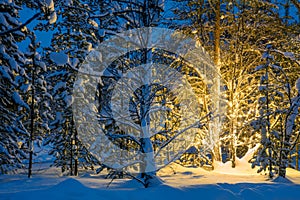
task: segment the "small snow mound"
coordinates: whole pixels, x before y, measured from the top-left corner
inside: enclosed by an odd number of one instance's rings
[[[115,188],[144,188],[144,186],[138,181],[134,179],[130,179],[132,180],[125,181],[120,183],[115,186]],[[111,187],[110,185],[109,187]]]
[[[292,184],[294,183],[290,180],[286,178],[284,178],[280,176],[279,176],[273,180],[271,181],[277,183],[279,183]]]
[[[81,182],[73,178],[69,178],[52,187],[52,190],[56,191],[60,190],[61,192],[61,190],[65,191],[66,189],[77,190],[81,190],[85,188],[86,188]]]

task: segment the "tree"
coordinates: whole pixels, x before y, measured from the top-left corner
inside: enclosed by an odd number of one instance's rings
[[[24,100],[30,104],[30,112],[21,118],[22,121],[29,133],[29,137],[26,142],[29,150],[29,158],[28,177],[30,178],[32,175],[32,170],[34,151],[34,144],[41,146],[44,137],[50,130],[48,126],[50,120],[53,119],[49,102],[53,98],[48,92],[48,86],[44,78],[47,71],[46,64],[42,61],[42,57],[37,53],[37,49],[39,46],[39,42],[36,41],[36,37],[33,32],[29,35],[31,42],[29,46],[28,52],[25,53],[26,58],[26,62],[24,68],[26,75],[19,79],[20,83],[27,89],[21,91],[20,93],[23,97]]]
[[[214,62],[217,69],[217,73],[220,74],[221,57],[220,53],[221,49],[220,44],[221,38],[221,1],[216,1],[214,11],[215,15],[214,36]],[[221,116],[216,119],[215,119],[211,125],[211,129],[214,135],[215,135],[218,139],[220,134],[221,128]],[[213,161],[220,161],[222,160],[220,147],[218,142],[216,142],[213,153]],[[220,97],[221,90],[220,92],[220,90],[221,84],[219,80],[215,86],[217,91],[218,91],[218,95],[216,96]],[[219,99],[217,99],[216,111],[218,114],[220,109],[220,104]]]
[[[249,149],[253,148],[259,140],[259,134],[253,134],[250,122],[254,120],[256,111],[256,101],[255,96],[258,96],[257,85],[257,73],[253,73],[253,67],[261,64],[260,58],[266,41],[271,41],[276,44],[276,48],[290,52],[297,52],[295,44],[292,44],[294,40],[292,35],[298,35],[294,31],[293,25],[284,23],[284,16],[280,15],[278,5],[269,1],[222,1],[220,4],[220,46],[221,54],[220,71],[222,75],[222,83],[225,89],[222,97],[227,106],[226,116],[224,116],[220,139],[223,157],[232,161],[232,166],[235,166],[236,157],[242,158]],[[215,26],[214,22],[219,9],[215,5],[216,1],[175,1],[175,5],[173,9],[176,21],[172,18],[171,26],[184,30],[187,34],[194,35],[209,53],[213,57],[217,58],[214,54],[218,52],[213,49],[219,45],[214,45],[217,40],[214,36]],[[285,66],[286,72],[291,76],[295,76],[288,70],[294,70],[295,68]],[[284,40],[288,45],[282,45]]]
[[[204,47],[214,60],[217,72],[218,76],[222,75],[221,74],[221,53],[222,45],[221,40],[222,30],[221,15],[223,15],[224,10],[221,5],[224,4],[220,1],[173,1],[175,5],[171,8],[173,13],[172,19],[166,23],[171,27],[182,30],[185,33],[196,39],[200,45]],[[210,124],[208,129],[214,137],[215,145],[209,153],[212,157],[212,161],[222,161],[221,152],[221,148],[219,144],[219,138],[221,131],[221,122],[224,117],[218,114]],[[206,98],[205,102],[208,112],[214,106],[214,113],[220,113],[224,112],[223,108],[224,103],[221,103],[222,90],[221,81],[217,81],[214,85],[214,90],[219,94],[213,93],[216,96],[210,96],[212,95],[206,92]],[[211,83],[205,83],[207,87]],[[197,83],[200,85],[203,83],[199,82]],[[216,163],[212,162],[213,166]],[[217,99],[215,101],[211,99]]]
[[[29,61],[32,57],[28,58],[27,54],[20,51],[15,43],[23,41],[26,37],[34,35],[26,27],[30,22],[39,17],[48,16],[44,13],[53,7],[48,5],[40,4],[41,9],[44,9],[44,12],[39,12],[31,17],[24,24],[20,23],[18,19],[19,11],[24,2],[18,1],[14,3],[8,1],[0,3],[3,10],[1,25],[2,27],[0,34],[3,39],[1,43],[2,45],[2,54],[1,59],[3,82],[7,84],[7,86],[1,86],[2,89],[7,88],[7,92],[3,90],[3,94],[6,93],[5,98],[2,102],[2,111],[11,116],[4,117],[3,121],[7,121],[5,125],[2,129],[4,132],[2,136],[4,136],[3,141],[7,140],[9,141],[4,142],[3,153],[7,156],[5,161],[2,161],[6,164],[12,164],[14,159],[15,159],[17,167],[21,167],[21,161],[23,164],[25,157],[26,159],[25,153],[29,152],[29,171],[28,176],[30,177],[31,173],[33,149],[32,140],[33,140],[34,124],[33,116],[34,112],[34,107],[29,105],[31,100],[33,106],[34,99],[33,95],[31,99],[26,97],[29,91],[33,89],[34,86],[30,82],[31,77],[28,76],[28,66]],[[31,129],[28,123],[29,113],[31,113]],[[42,62],[38,63],[44,68],[45,68]],[[12,153],[16,155],[9,156],[9,153]],[[8,147],[12,149],[4,150]],[[11,161],[6,159],[10,157]],[[9,144],[15,142],[17,144]],[[18,148],[18,151],[13,149]],[[9,103],[9,98],[11,98]]]
[[[224,32],[222,34],[222,58],[221,71],[225,88],[225,96],[227,107],[227,113],[223,124],[221,138],[222,146],[226,149],[228,149],[227,159],[232,162],[232,167],[235,167],[236,163],[236,157],[240,158],[244,156],[248,150],[254,147],[259,140],[257,135],[252,133],[249,123],[254,119],[256,110],[255,107],[256,102],[255,98],[258,94],[257,89],[257,74],[253,73],[253,66],[259,65],[261,53],[259,49],[259,43],[264,37],[268,37],[262,31],[258,33],[257,30],[260,27],[255,27],[255,24],[267,24],[268,20],[271,16],[267,14],[271,8],[267,7],[264,12],[260,12],[258,6],[255,2],[243,2],[231,2],[227,4],[225,13],[222,18],[222,24],[224,28]]]
[[[23,59],[19,66],[14,66],[20,68],[16,74],[16,79],[18,86],[17,91],[13,97],[17,104],[27,109],[18,108],[15,112],[28,137],[20,137],[19,148],[20,148],[29,153],[28,160],[29,165],[28,168],[28,177],[30,178],[32,174],[32,167],[34,151],[34,141],[38,138],[40,142],[43,141],[41,137],[43,133],[42,129],[48,129],[47,120],[49,116],[47,113],[48,109],[47,98],[46,82],[40,72],[45,72],[46,68],[45,64],[41,60],[40,56],[36,50],[39,45],[35,40],[35,34],[26,28],[27,25],[37,18],[49,20],[49,23],[53,22],[56,18],[53,1],[42,2],[28,1],[16,1],[16,5],[10,4],[15,8],[14,15],[18,16],[18,11],[25,5],[32,9],[37,9],[37,13],[35,14],[24,23],[20,23],[16,20],[8,19],[15,25],[9,29],[0,33],[0,35],[4,34],[5,36],[16,33],[24,39],[28,37],[31,41],[28,52],[21,53],[20,56],[13,55],[19,59]]]
[[[279,174],[279,176],[285,177],[286,172],[286,168],[290,162],[288,156],[292,150],[291,139],[294,135],[293,126],[298,112],[297,97],[291,99],[292,93],[290,83],[290,81],[285,72],[284,68],[273,62],[275,58],[270,52],[276,52],[271,45],[267,45],[267,51],[263,54],[263,58],[266,60],[266,64],[261,65],[256,68],[257,72],[263,70],[264,72],[261,77],[260,82],[259,90],[262,94],[259,98],[258,103],[259,113],[260,117],[251,123],[255,130],[260,130],[261,134],[261,142],[262,146],[259,150],[253,165],[260,165],[258,172],[269,170],[269,175],[270,179],[274,176],[274,172]]]
[[[84,66],[84,71],[91,72],[92,76],[82,73],[76,83],[77,91],[75,95],[76,120],[78,124],[79,134],[86,145],[97,157],[103,163],[117,170],[121,171],[138,173],[141,182],[147,187],[156,179],[155,174],[158,169],[177,158],[189,147],[189,141],[193,141],[193,136],[198,132],[201,137],[201,141],[208,143],[209,135],[207,131],[197,127],[202,127],[201,121],[209,115],[204,107],[204,103],[199,105],[202,98],[195,82],[204,82],[202,76],[213,82],[215,72],[212,63],[201,47],[196,48],[194,41],[186,38],[178,33],[173,36],[171,30],[152,28],[145,28],[126,32],[103,43],[98,50],[90,54]],[[99,81],[98,89],[99,103],[95,105],[94,89]],[[181,53],[181,41],[192,53]],[[152,42],[158,44],[165,43],[166,47],[155,48],[151,46]],[[95,73],[101,73],[101,79],[97,80]],[[191,59],[194,64],[188,64],[186,59]],[[119,148],[114,148],[114,143]],[[97,133],[98,128],[102,131]],[[100,62],[102,67],[98,68]],[[144,43],[151,40],[151,43]],[[165,41],[167,37],[169,41]]]
[[[45,53],[48,59],[48,63],[51,67],[47,76],[47,81],[54,85],[51,89],[51,95],[53,95],[53,100],[50,106],[56,111],[52,114],[56,115],[50,124],[52,132],[46,140],[45,144],[51,143],[54,147],[48,154],[56,156],[55,165],[61,167],[63,173],[68,170],[70,175],[78,176],[78,167],[88,168],[99,163],[89,154],[85,148],[77,138],[77,130],[74,123],[72,108],[73,98],[72,100],[73,84],[76,77],[78,68],[94,45],[98,42],[98,38],[103,37],[97,23],[93,18],[100,17],[91,8],[97,5],[94,0],[84,5],[82,1],[73,1],[71,2],[61,2],[56,5],[58,15],[62,19],[51,26],[55,30],[51,42],[51,47],[45,49]],[[51,27],[39,24],[36,29],[47,30]]]
[[[129,29],[147,27],[159,26],[159,24],[162,20],[161,15],[162,15],[164,6],[162,2],[158,1],[152,1],[152,2],[141,0],[143,1],[119,1],[118,5],[120,6],[119,10],[115,12],[120,12],[116,16],[121,22],[125,20],[124,24],[120,24],[121,29]],[[145,128],[141,130],[141,134],[145,136],[145,141],[140,140],[141,144],[140,147],[142,152],[146,153],[150,158],[143,158],[150,160],[154,158],[153,151],[155,147],[153,147],[149,138],[150,129],[151,129],[149,124],[152,123],[149,110],[151,110],[149,102],[155,101],[157,93],[152,94],[154,86],[144,83],[142,88],[140,90],[136,95],[135,104],[139,107],[134,113],[141,118],[135,117],[139,119],[139,125]],[[124,63],[129,66],[134,64],[128,64],[127,62],[131,63],[133,59],[136,66],[139,62],[139,64],[149,64],[154,62],[152,58],[156,56],[153,50],[145,48],[137,54],[131,55],[129,53],[127,60],[130,60]],[[155,176],[155,173],[142,173],[141,176],[146,184],[152,176]],[[169,122],[169,126],[172,126],[172,129],[176,130],[176,125],[178,122],[175,121]],[[145,73],[145,77],[151,77],[151,70]],[[168,93],[166,89],[161,89],[155,88],[154,91],[164,91]],[[172,134],[172,130],[165,130],[166,134]],[[170,57],[170,55],[162,54],[162,61],[164,56]],[[196,86],[194,76],[191,81]],[[198,80],[200,83],[201,78],[198,76]],[[167,99],[169,94],[165,94]],[[102,90],[100,94],[104,95]],[[170,112],[169,115],[175,115]],[[145,159],[143,163],[147,163]],[[158,144],[162,142],[157,141]],[[152,160],[153,167],[155,168]],[[151,164],[148,165],[147,167],[151,166]],[[124,8],[130,8],[127,10]],[[142,169],[141,171],[146,171]],[[147,39],[144,41],[145,43]],[[166,137],[169,138],[170,136]]]
[[[1,120],[0,131],[0,173],[10,173],[19,168],[24,168],[23,162],[26,157],[26,149],[22,149],[22,145],[29,134],[24,126],[17,113],[22,112],[27,113],[30,109],[27,103],[23,101],[19,93],[19,87],[25,87],[21,85],[18,80],[25,73],[22,67],[25,62],[25,56],[19,49],[17,43],[25,39],[28,32],[25,26],[19,29],[21,23],[18,19],[18,13],[21,8],[13,2],[5,1],[0,2],[1,11],[0,18],[1,18],[0,31],[1,42],[0,43],[0,91],[1,95],[0,106],[0,116]]]
[[[280,152],[279,167],[279,176],[284,177],[286,176],[286,169],[288,166],[290,162],[289,158],[288,158],[296,143],[299,136],[299,132],[298,134],[295,133],[295,129],[296,125],[295,126],[296,119],[298,115],[300,106],[300,79],[297,79],[296,83],[295,84],[295,88],[297,93],[295,97],[291,99],[291,103],[286,115],[284,123],[284,130]],[[292,138],[294,140],[291,142]],[[298,162],[298,160],[295,161]]]

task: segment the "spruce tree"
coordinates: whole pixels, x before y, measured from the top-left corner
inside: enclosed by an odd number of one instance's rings
[[[0,119],[1,117],[0,134],[1,139],[0,142],[0,173],[10,173],[19,168],[25,168],[23,162],[27,157],[26,153],[27,151],[23,146],[29,134],[23,124],[19,113],[28,113],[30,109],[28,104],[23,100],[19,92],[21,87],[25,87],[19,80],[25,73],[24,69],[22,68],[25,63],[25,55],[20,50],[17,43],[25,39],[28,33],[26,27],[21,27],[21,23],[19,20],[19,12],[21,7],[13,2],[9,1],[1,1],[0,6],[1,12],[0,16],[1,20],[0,29],[0,70],[0,84],[1,97],[0,104],[0,112],[1,110]]]

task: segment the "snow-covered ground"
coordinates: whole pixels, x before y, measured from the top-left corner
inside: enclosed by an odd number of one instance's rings
[[[258,174],[247,165],[238,162],[237,168],[232,169],[229,164],[221,164],[213,171],[209,171],[199,168],[186,168],[176,164],[173,164],[161,170],[158,174],[162,180],[162,184],[149,188],[145,188],[135,180],[123,179],[114,180],[109,186],[111,180],[103,178],[103,174],[98,175],[85,173],[78,177],[72,177],[60,176],[57,169],[52,168],[34,175],[30,180],[24,175],[6,175],[0,176],[0,200],[13,199],[28,199],[33,200],[40,199],[44,200],[51,199],[80,199],[117,200],[121,199],[136,200],[180,199],[259,199],[299,199],[300,193],[300,172],[292,169],[287,169],[287,179],[282,179],[268,180],[267,176]]]

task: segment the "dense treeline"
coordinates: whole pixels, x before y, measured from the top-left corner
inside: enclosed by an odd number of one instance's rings
[[[219,140],[213,149],[202,151],[203,142],[193,141],[197,154],[196,165],[212,164],[217,161],[231,161],[234,168],[238,158],[242,158],[251,148],[256,150],[249,162],[263,170],[267,170],[270,177],[277,173],[281,176],[285,177],[285,168],[298,166],[297,160],[300,129],[299,123],[300,87],[300,7],[298,2],[286,0],[278,1],[253,0],[249,1],[211,0],[173,0],[165,1],[155,0],[151,1],[143,0],[71,0],[67,1],[57,0],[15,0],[2,0],[0,4],[0,119],[0,174],[11,173],[21,168],[28,169],[28,177],[32,172],[32,166],[35,155],[35,146],[44,146],[54,158],[52,165],[61,168],[63,173],[77,176],[78,170],[103,166],[101,162],[88,152],[87,148],[79,140],[74,121],[75,117],[72,110],[74,83],[80,67],[90,51],[102,42],[117,34],[131,29],[147,27],[158,27],[179,30],[191,37],[204,47],[214,61],[221,78],[222,104],[227,108],[219,131],[214,129],[210,123],[200,128],[197,138],[201,138],[211,130],[218,133]],[[154,150],[175,135],[180,123],[175,117],[180,110],[176,103],[176,98],[167,93],[167,88],[149,87],[150,92],[156,92],[151,101],[164,102],[164,106],[171,110],[167,116],[170,120],[166,122],[163,129],[158,129],[159,135],[151,140]],[[123,56],[124,63],[115,65],[122,69],[137,64],[137,62],[146,63],[150,53],[154,58],[163,56],[159,62],[181,66],[186,75],[192,71],[187,64],[178,63],[171,53],[142,50]],[[202,103],[202,114],[198,119],[210,113],[209,107],[212,103],[206,89],[207,85],[200,76],[189,81]],[[116,137],[116,132],[120,132],[112,122],[105,125],[105,133],[109,135],[114,133],[114,143],[132,148],[138,148],[127,138]],[[103,84],[96,96],[101,104],[105,105],[105,99],[101,98],[101,92],[109,90]],[[37,37],[40,32],[48,33],[49,46]],[[140,123],[141,119],[136,108],[130,108],[136,123]],[[134,95],[141,96],[147,88],[142,88]],[[66,56],[58,60],[65,62],[57,62],[57,56]],[[132,100],[133,104],[140,100],[137,98]]]

